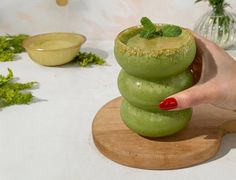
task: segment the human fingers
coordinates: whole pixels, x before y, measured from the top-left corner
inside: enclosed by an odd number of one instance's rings
[[[189,108],[197,105],[203,103],[210,103],[214,101],[217,97],[217,89],[213,83],[205,83],[207,84],[196,85],[190,88],[172,95],[163,100],[159,105],[161,109],[165,110],[169,110],[174,109],[176,110]]]

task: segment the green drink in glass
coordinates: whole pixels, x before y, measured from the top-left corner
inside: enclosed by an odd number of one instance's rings
[[[116,38],[114,51],[117,61],[122,68],[118,78],[118,87],[123,98],[120,110],[121,119],[131,130],[143,136],[150,137],[161,137],[174,134],[184,128],[188,123],[192,115],[192,108],[175,111],[167,111],[159,109],[159,103],[164,99],[169,96],[192,86],[193,82],[192,74],[189,68],[188,68],[194,59],[196,51],[196,46],[194,38],[190,30],[178,27],[173,25],[151,24],[153,29],[150,28],[150,19],[149,21],[149,30],[147,24],[143,23],[143,26],[137,26],[129,28],[121,32]],[[145,29],[147,33],[145,35]]]

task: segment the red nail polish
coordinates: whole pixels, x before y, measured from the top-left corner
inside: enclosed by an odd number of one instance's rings
[[[161,108],[159,109],[168,110],[177,108],[177,102],[175,98],[168,98],[166,99],[165,99],[161,102],[159,106]]]

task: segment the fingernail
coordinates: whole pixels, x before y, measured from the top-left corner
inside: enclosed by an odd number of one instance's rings
[[[177,102],[175,98],[166,98],[168,99],[164,99],[159,105],[160,109],[167,110],[173,109],[177,108]]]

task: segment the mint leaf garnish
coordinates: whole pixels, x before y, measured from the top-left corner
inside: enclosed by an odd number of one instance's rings
[[[151,20],[146,17],[143,17],[140,22],[141,22],[141,23],[143,26],[143,28],[141,32],[140,33],[140,37],[148,39],[152,38],[157,36],[157,32],[155,24],[152,23]]]
[[[179,36],[182,32],[182,29],[180,27],[173,25],[166,25],[162,26],[158,31],[156,25],[148,18],[147,17],[143,17],[140,21],[143,27],[140,33],[140,37],[148,39],[154,38],[159,36],[160,38],[161,36],[168,37],[175,37]]]
[[[175,37],[179,36],[182,32],[182,29],[180,27],[173,25],[165,25],[161,28],[162,30],[163,36],[168,37]]]

